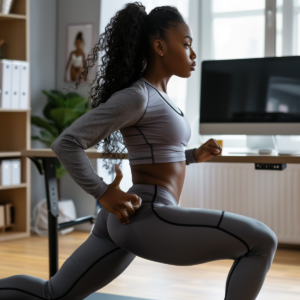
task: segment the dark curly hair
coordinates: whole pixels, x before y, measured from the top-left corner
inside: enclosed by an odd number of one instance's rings
[[[90,89],[88,100],[92,109],[96,107],[101,103],[105,103],[115,92],[128,87],[142,76],[146,68],[150,50],[150,41],[152,37],[165,38],[166,30],[178,23],[185,22],[182,16],[175,6],[163,6],[155,8],[147,15],[145,6],[138,2],[126,4],[124,8],[117,12],[115,16],[111,18],[109,24],[105,27],[105,31],[100,35],[99,40],[88,56],[84,63],[81,75],[77,80],[75,84],[77,89],[82,79],[86,77],[90,68],[93,67],[98,60],[98,52],[105,52],[101,59],[101,64],[95,78],[90,86],[92,86],[96,80],[96,85]],[[111,159],[119,159],[119,153],[123,154],[120,163],[125,156],[123,151],[126,147],[123,140],[122,133],[118,130],[95,145],[97,149],[103,142],[103,156],[105,164],[104,167],[108,169],[105,158],[110,158],[110,166],[109,175],[114,171],[114,164]],[[119,152],[119,142],[125,147]]]

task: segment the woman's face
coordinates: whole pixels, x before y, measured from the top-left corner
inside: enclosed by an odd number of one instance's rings
[[[76,48],[81,49],[82,49],[82,44],[83,44],[81,40],[80,39],[76,39],[75,42],[75,44]]]
[[[195,70],[195,61],[196,55],[191,46],[193,41],[192,33],[189,27],[186,23],[178,23],[175,27],[171,26],[166,33],[166,39],[161,41],[161,46],[156,48],[162,50],[157,55],[161,56],[161,61],[168,74],[186,78],[191,76],[191,72]],[[163,53],[163,56],[160,54]]]

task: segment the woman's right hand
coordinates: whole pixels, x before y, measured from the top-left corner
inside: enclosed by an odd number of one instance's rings
[[[136,210],[140,208],[142,201],[140,197],[134,194],[129,194],[124,192],[120,189],[119,184],[123,177],[122,172],[117,164],[115,164],[116,177],[112,183],[108,187],[106,191],[99,200],[98,200],[102,207],[116,216],[123,225],[127,224],[130,222],[129,218],[129,214],[134,215]]]

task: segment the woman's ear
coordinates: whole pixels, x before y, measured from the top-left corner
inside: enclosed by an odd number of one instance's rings
[[[155,41],[154,39],[153,46],[155,51],[159,56],[163,56],[164,48],[164,46],[162,41],[158,39],[156,39]]]

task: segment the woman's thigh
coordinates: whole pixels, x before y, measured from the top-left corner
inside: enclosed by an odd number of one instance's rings
[[[99,227],[105,230],[106,226],[106,219],[107,211],[102,210],[98,213],[95,226],[93,231],[84,243],[78,247],[64,263],[56,274],[45,284],[44,289],[46,299],[75,300],[82,300],[92,293],[100,289],[109,283],[121,274],[129,265],[135,257],[135,255],[123,249],[117,245],[100,232],[94,229]]]
[[[122,248],[138,256],[158,262],[176,265],[193,265],[220,259],[236,259],[249,253],[253,248],[257,246],[256,255],[263,254],[264,249],[264,244],[274,246],[276,238],[274,233],[271,229],[261,222],[252,218],[224,211],[219,210],[195,208],[185,208],[164,203],[164,199],[155,193],[152,195],[140,193],[136,193],[144,200],[139,210],[132,216],[129,224],[125,225],[120,224],[119,220],[112,214],[108,214],[107,225],[108,233],[113,241]]]

